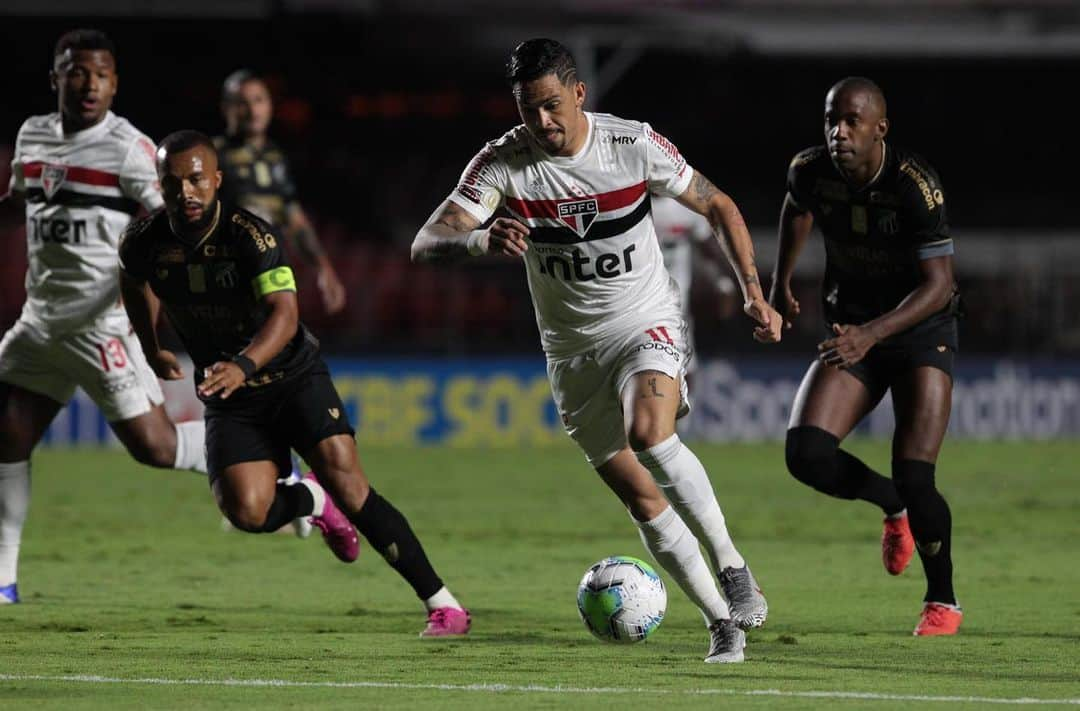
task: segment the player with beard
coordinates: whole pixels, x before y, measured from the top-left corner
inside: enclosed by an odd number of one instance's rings
[[[165,413],[160,384],[142,354],[120,302],[115,263],[120,234],[139,210],[154,210],[163,204],[154,167],[154,144],[127,121],[110,111],[118,86],[115,48],[107,36],[97,30],[81,29],[65,33],[56,44],[50,79],[58,101],[58,112],[28,118],[19,130],[14,153],[10,191],[0,202],[4,213],[24,215],[28,244],[27,298],[19,318],[0,343],[0,604],[18,602],[17,566],[22,530],[29,506],[31,453],[58,412],[80,386],[98,405],[116,436],[138,462],[157,467],[206,471],[203,421],[174,424]],[[155,364],[156,374],[165,379],[183,378],[179,364],[173,360]]]
[[[881,555],[888,574],[900,575],[917,547],[928,583],[916,635],[955,635],[963,618],[953,590],[950,509],[935,485],[936,462],[950,418],[953,362],[958,346],[957,324],[958,300],[953,274],[953,245],[946,218],[944,193],[936,172],[922,156],[885,142],[889,127],[884,93],[869,79],[851,76],[835,84],[826,95],[824,121],[825,144],[802,151],[792,160],[780,220],[778,257],[769,301],[792,323],[800,308],[789,287],[796,260],[815,222],[819,225],[827,250],[822,302],[828,331],[795,397],[786,442],[786,464],[795,479],[836,498],[865,500],[879,507],[885,516]],[[892,480],[880,475],[838,445],[891,389],[896,425],[892,446]]]
[[[405,517],[371,487],[358,463],[353,429],[319,352],[317,339],[299,322],[295,282],[275,229],[251,213],[218,200],[222,178],[212,140],[196,131],[178,131],[162,140],[156,157],[166,208],[134,224],[126,231],[120,247],[121,289],[135,330],[150,363],[171,361],[172,355],[158,344],[150,308],[156,296],[195,363],[196,392],[205,405],[207,464],[217,505],[235,527],[248,532],[270,532],[298,517],[310,515],[336,556],[347,562],[357,558],[357,530],[412,587],[428,611],[428,623],[421,635],[428,638],[467,634],[471,618],[439,579]],[[294,449],[314,469],[301,483],[290,486],[277,481],[290,467],[290,449]]]
[[[781,318],[765,301],[758,281],[750,236],[735,203],[685,161],[673,144],[646,124],[582,110],[586,91],[569,50],[552,39],[531,39],[513,50],[506,72],[523,123],[483,148],[464,171],[459,183],[419,231],[412,246],[413,260],[442,262],[473,255],[504,255],[524,263],[556,404],[566,428],[600,476],[628,510],[647,549],[702,612],[711,637],[706,663],[743,662],[746,629],[762,625],[768,606],[743,556],[734,546],[703,463],[676,435],[676,420],[689,411],[684,374],[688,352],[677,288],[665,269],[650,214],[651,194],[672,197],[707,219],[734,267],[744,298],[744,310],[756,322],[755,337],[768,343],[780,340]],[[484,226],[501,206],[511,213]],[[699,546],[704,546],[711,560],[707,564]]]

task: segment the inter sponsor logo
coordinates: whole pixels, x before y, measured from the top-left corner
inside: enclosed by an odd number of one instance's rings
[[[32,217],[28,219],[29,239],[36,242],[65,244],[69,243],[74,244],[84,243],[86,235],[86,220],[69,220],[62,218],[52,218]]]
[[[629,245],[620,253],[606,253],[598,255],[594,259],[582,253],[581,249],[575,249],[568,254],[552,253],[546,255],[536,254],[540,267],[540,272],[553,278],[561,278],[565,281],[591,281],[595,279],[611,279],[633,270],[632,253],[637,246]]]
[[[584,237],[599,213],[598,201],[593,198],[568,202],[558,203],[558,219],[573,230],[580,237]]]

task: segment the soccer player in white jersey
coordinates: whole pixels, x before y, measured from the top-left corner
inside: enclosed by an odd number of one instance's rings
[[[161,388],[155,375],[171,380],[184,377],[177,360],[160,359],[148,364],[120,301],[117,253],[119,236],[139,209],[153,210],[163,205],[154,162],[155,145],[127,121],[109,111],[117,88],[115,49],[103,32],[77,29],[62,36],[56,46],[51,81],[58,98],[59,112],[27,118],[17,136],[9,192],[0,202],[1,209],[26,212],[29,268],[26,280],[27,297],[20,318],[0,342],[0,604],[19,602],[16,573],[22,529],[29,505],[30,455],[52,420],[80,385],[102,410],[115,434],[138,462],[157,467],[206,471],[203,420],[174,424],[165,413]]]
[[[651,215],[665,267],[678,286],[683,318],[687,325],[686,336],[688,354],[695,355],[694,322],[691,310],[692,286],[696,274],[702,274],[708,277],[718,297],[716,314],[724,319],[729,316],[736,287],[732,279],[721,271],[720,265],[725,262],[722,249],[715,238],[709,221],[703,216],[687,208],[674,198],[653,196],[651,202]],[[692,378],[697,360],[691,356],[684,370],[688,389],[692,391]]]
[[[708,219],[730,259],[744,294],[746,313],[758,323],[754,337],[765,342],[779,341],[782,321],[763,296],[754,263],[750,236],[733,201],[687,164],[675,147],[645,124],[582,111],[586,88],[577,78],[575,62],[566,48],[551,39],[530,39],[512,52],[507,73],[523,123],[482,149],[466,169],[457,187],[418,232],[411,249],[414,261],[446,261],[467,255],[500,254],[524,260],[555,401],[567,430],[605,482],[626,506],[648,550],[704,614],[712,638],[706,662],[742,662],[746,629],[764,623],[767,604],[743,557],[735,549],[703,465],[675,434],[675,419],[686,410],[684,385],[685,343],[677,293],[663,265],[649,212],[651,194],[672,196]],[[481,228],[501,206],[511,213]],[[707,550],[712,569],[702,556],[701,545]]]

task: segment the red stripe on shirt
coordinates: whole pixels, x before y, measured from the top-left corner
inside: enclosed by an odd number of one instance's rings
[[[530,200],[507,197],[506,206],[511,210],[525,218],[551,218],[558,219],[558,205],[564,203],[577,202],[590,199],[597,199],[597,210],[602,213],[627,207],[634,204],[645,194],[647,186],[646,181],[628,187],[600,194],[563,198],[552,200]]]
[[[75,182],[93,186],[120,187],[119,175],[96,169],[74,166],[60,166],[66,169],[64,182]],[[36,161],[23,164],[23,175],[27,178],[40,178],[47,163]]]

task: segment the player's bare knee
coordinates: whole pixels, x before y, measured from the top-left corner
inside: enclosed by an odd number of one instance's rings
[[[248,532],[256,533],[263,532],[271,502],[264,501],[263,497],[252,495],[242,495],[229,502],[224,513],[235,528]]]
[[[659,444],[669,438],[673,432],[672,428],[660,419],[649,416],[636,416],[628,429],[627,438],[632,450],[636,452],[641,452]]]

